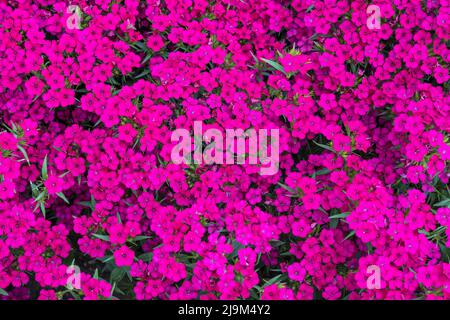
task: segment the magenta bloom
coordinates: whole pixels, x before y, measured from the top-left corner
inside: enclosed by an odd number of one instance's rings
[[[277,0],[191,0],[61,1],[40,0],[0,1],[0,300],[47,299],[263,300],[267,299],[382,300],[450,300],[450,54],[449,1]]]
[[[118,250],[114,252],[114,256],[115,260],[117,266],[121,267],[126,266],[131,266],[133,262],[135,256],[134,251],[133,251],[126,246],[121,246]]]
[[[50,175],[46,181],[44,183],[45,187],[46,187],[49,194],[52,195],[63,191],[64,185],[64,180],[58,176]]]

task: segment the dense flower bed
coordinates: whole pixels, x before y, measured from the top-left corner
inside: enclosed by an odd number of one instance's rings
[[[450,299],[449,233],[450,215],[449,165],[450,157],[450,74],[450,3],[446,0],[376,0],[381,18],[380,28],[369,28],[366,1],[262,0],[94,0],[90,1],[4,0],[0,1],[0,299],[417,299]],[[280,129],[280,170],[274,175],[260,175],[256,165],[178,165],[171,162],[171,133],[178,128],[192,128],[193,121],[202,121],[204,126],[224,130],[228,128]],[[368,267],[379,268],[381,281],[376,289],[368,286]]]

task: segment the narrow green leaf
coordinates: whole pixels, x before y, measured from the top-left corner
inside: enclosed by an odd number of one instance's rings
[[[327,145],[321,144],[313,140],[312,139],[313,143],[314,143],[319,146],[334,153],[336,153],[336,151],[334,149]]]
[[[136,76],[134,77],[137,79],[139,79],[149,74],[150,74],[150,69],[148,69],[144,71],[143,72]]]
[[[19,145],[17,146],[19,150],[20,150],[28,164],[29,165],[30,165],[30,161],[26,151],[22,146]]]
[[[114,292],[116,287],[116,283],[114,282],[111,289],[110,293],[110,297],[113,297]]]
[[[70,204],[70,203],[63,193],[61,192],[59,192],[55,194],[57,195],[57,196],[63,200],[68,204]]]
[[[92,210],[94,210],[96,205],[96,202],[93,195],[91,195],[91,206]]]
[[[141,63],[143,65],[147,63],[153,55],[152,54],[148,54]]]
[[[296,194],[297,192],[295,190],[288,186],[280,182],[278,182],[278,185],[285,189],[293,194]]]
[[[47,155],[46,155],[43,162],[42,169],[42,176],[45,181],[48,177],[48,170],[47,159]]]
[[[257,57],[255,56],[253,52],[250,51],[250,53],[254,59],[256,64],[257,63],[259,62]]]
[[[47,195],[47,191],[44,189],[43,191],[39,193],[39,194],[35,199],[36,202],[40,202],[40,201],[44,200],[44,199]]]
[[[109,242],[110,240],[109,236],[107,235],[93,234],[93,236],[97,238],[102,240],[107,241]]]
[[[133,45],[139,48],[142,52],[146,52],[150,50],[149,49],[145,43],[141,42],[135,42]]]
[[[344,212],[346,213],[342,213],[328,217],[331,219],[335,219],[344,218],[348,216],[349,214],[350,216],[350,212]]]
[[[116,282],[116,283],[121,281],[126,274],[126,270],[123,268],[115,268],[111,273],[110,280],[111,278],[111,282]]]
[[[104,263],[106,263],[113,260],[114,258],[114,256],[112,255],[108,256],[106,256],[102,258],[98,259]]]
[[[346,240],[350,238],[355,235],[355,231],[353,230],[343,239]]]
[[[450,198],[448,199],[446,199],[435,204],[434,205],[434,206],[439,207],[449,207],[450,209]]]
[[[151,261],[153,257],[153,253],[151,252],[146,253],[142,254],[137,258],[145,262],[149,262]]]
[[[46,216],[46,211],[45,206],[43,202],[40,202],[40,206],[41,212],[43,213],[44,219]]]
[[[336,229],[339,223],[339,220],[337,219],[331,219],[330,222],[330,226],[332,229]]]
[[[139,241],[148,239],[152,238],[149,236],[136,236],[133,240],[135,241]]]
[[[265,283],[264,287],[274,284],[278,282],[281,282],[281,280],[284,276],[285,278],[285,274],[280,274],[267,281],[266,284]]]
[[[82,206],[87,207],[92,209],[91,204],[91,202],[85,201],[81,201],[83,202],[78,202],[77,204]]]
[[[285,75],[287,76],[287,74],[282,66],[278,63],[274,61],[263,58],[260,59],[265,62],[271,66],[275,69],[281,72]]]
[[[61,177],[61,178],[65,176],[71,172],[69,171],[67,171],[62,174],[58,176]]]
[[[312,177],[315,178],[316,176],[323,175],[327,174],[331,172],[331,170],[325,168],[325,169],[320,170],[313,173]]]
[[[307,8],[306,13],[308,13],[312,11],[314,9],[315,5],[313,4],[311,5]]]
[[[114,287],[114,291],[122,295],[126,295],[125,294],[119,287],[116,287],[118,286],[114,283],[116,286]],[[112,297],[112,294],[111,295]]]

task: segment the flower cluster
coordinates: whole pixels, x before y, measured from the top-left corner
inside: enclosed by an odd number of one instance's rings
[[[380,28],[369,28],[366,0],[216,0],[4,0],[0,4],[0,299],[450,299],[450,170],[450,6],[448,0],[380,0],[372,3],[379,7]],[[173,164],[171,133],[177,129],[193,130],[195,120],[224,133],[227,128],[279,129],[279,170],[275,175],[260,176],[258,164]],[[377,266],[379,285],[374,289],[368,285],[368,267]]]

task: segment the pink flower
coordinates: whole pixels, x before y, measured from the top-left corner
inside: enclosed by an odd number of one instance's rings
[[[154,51],[158,51],[164,47],[164,42],[160,35],[153,35],[149,37],[147,42],[147,46]]]
[[[288,267],[288,274],[290,279],[300,282],[300,283],[304,281],[306,275],[306,271],[302,266],[300,263],[294,263]]]
[[[365,1],[231,1],[149,1],[74,1],[81,7],[71,14],[65,1],[0,1],[0,78],[0,299],[106,299],[119,296],[134,299],[317,299],[450,299],[450,267],[445,252],[450,243],[448,196],[450,148],[448,137],[450,126],[448,1],[428,1],[422,6],[415,1],[383,1],[378,4],[382,17],[379,29],[375,18],[370,21]],[[260,175],[261,163],[248,156],[265,141],[225,141],[241,150],[246,161],[231,155],[229,163],[175,163],[173,133],[178,128],[189,143],[183,152],[212,157],[227,131],[278,130],[279,140],[267,150],[279,159],[279,170],[272,176]],[[73,261],[76,276],[81,276],[80,288],[67,292],[67,261]],[[368,275],[374,280],[380,270],[380,290],[368,289]],[[81,9],[80,23],[73,23]],[[264,145],[255,153],[262,156]]]
[[[326,287],[322,294],[325,300],[336,300],[340,298],[341,296],[340,290],[335,286],[331,285]]]
[[[44,184],[49,194],[52,195],[63,191],[64,187],[64,182],[63,178],[54,175],[50,175],[45,181]]]
[[[10,181],[4,180],[6,181],[0,182],[0,196],[2,200],[6,200],[14,197],[15,193],[14,191],[15,189],[15,184]]]
[[[116,264],[119,267],[127,266],[131,266],[133,262],[135,255],[134,251],[133,251],[126,246],[121,246],[119,249],[114,252],[114,256]]]

